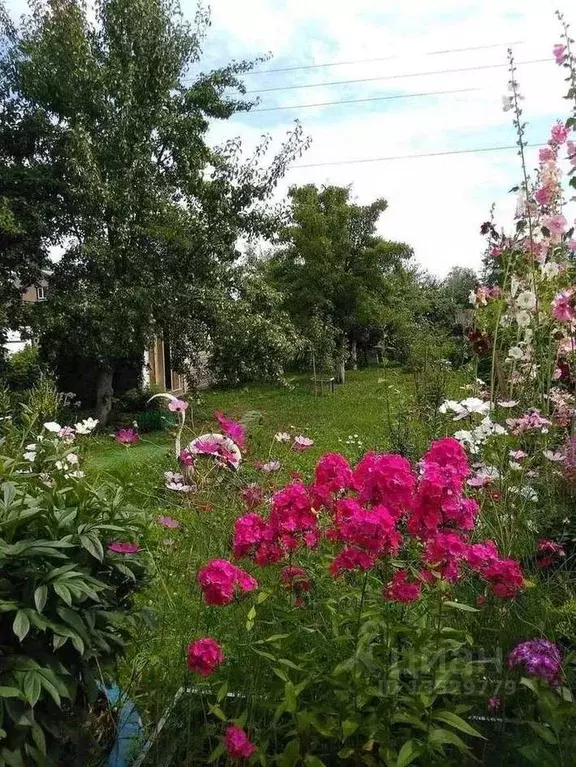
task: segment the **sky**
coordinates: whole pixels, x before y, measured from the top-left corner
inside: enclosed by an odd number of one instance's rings
[[[568,116],[563,73],[552,61],[551,51],[561,32],[553,11],[559,7],[576,32],[576,10],[572,0],[343,0],[210,0],[212,21],[199,67],[206,69],[226,64],[232,59],[250,59],[271,53],[271,58],[244,78],[247,88],[260,103],[253,111],[211,124],[210,139],[215,145],[240,136],[247,157],[265,133],[272,135],[272,149],[278,148],[297,118],[313,142],[302,158],[292,164],[276,193],[282,198],[290,185],[307,183],[351,185],[354,199],[363,204],[383,196],[389,203],[379,222],[379,233],[386,238],[408,242],[414,248],[417,261],[430,272],[442,276],[455,265],[479,267],[484,244],[478,230],[495,203],[496,220],[506,227],[511,224],[517,199],[508,191],[520,181],[521,168],[516,149],[410,158],[406,156],[515,145],[511,114],[502,110],[502,99],[508,88],[507,47],[514,49],[529,144],[545,143],[554,120]],[[185,17],[194,18],[196,0],[181,0]],[[369,101],[305,108],[301,105],[361,99]],[[536,166],[537,148],[527,149],[529,168]],[[23,10],[23,0],[7,0],[15,13]]]
[[[559,40],[560,26],[553,12],[559,7],[576,27],[576,11],[560,0],[356,0],[352,3],[323,0],[212,0],[212,26],[205,47],[206,60],[213,64],[270,53],[274,56],[245,79],[249,90],[314,86],[258,93],[260,110],[279,106],[287,109],[242,114],[213,126],[211,136],[215,143],[239,135],[248,153],[263,133],[270,133],[277,147],[297,117],[312,140],[309,150],[290,168],[278,191],[283,196],[289,185],[307,183],[352,185],[354,197],[362,204],[382,196],[390,203],[379,224],[380,235],[412,244],[421,266],[440,276],[456,265],[479,267],[483,246],[478,226],[489,217],[491,204],[496,203],[496,217],[504,226],[511,222],[517,199],[508,191],[520,181],[521,167],[515,150],[308,167],[317,164],[514,145],[515,135],[510,112],[504,113],[502,104],[509,78],[506,65],[507,45],[511,45],[516,58],[528,143],[545,143],[554,120],[568,116],[563,73],[552,61],[551,49]],[[375,98],[381,100],[302,109],[299,105],[323,102]],[[537,148],[527,150],[529,168],[537,163]],[[314,68],[277,72],[267,70],[310,66]],[[438,95],[386,98],[433,92]],[[192,13],[193,2],[184,6],[185,14]],[[372,77],[370,82],[341,83]],[[437,94],[457,90],[466,92]]]

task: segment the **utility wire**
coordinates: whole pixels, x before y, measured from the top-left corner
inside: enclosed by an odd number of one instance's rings
[[[436,157],[474,153],[493,152],[507,150],[518,149],[517,145],[508,145],[504,146],[498,146],[433,152],[372,158],[333,161],[305,164],[292,165],[290,169],[296,169],[358,164],[413,159],[431,157]],[[525,147],[541,147],[546,145],[542,143],[533,143],[529,144],[525,144]]]
[[[323,102],[303,104],[288,106],[269,107],[252,109],[242,115],[247,116],[257,112],[267,112],[329,106],[344,104],[363,103],[368,102],[393,100],[422,97],[463,93],[477,91],[481,90],[481,88],[465,88],[459,89],[417,93],[398,94],[386,96]]]
[[[317,64],[301,65],[270,69],[260,69],[254,70],[244,73],[244,76],[253,75],[263,75],[286,72],[307,70],[330,67],[343,66],[392,60],[406,57],[406,54],[396,54],[391,56],[376,58],[370,58],[346,61],[341,61]],[[525,41],[516,41],[509,43],[500,43],[433,51],[427,51],[420,54],[425,56],[440,55],[473,51],[492,49],[502,47],[509,47],[522,44]]]
[[[368,78],[339,81],[330,81],[315,83],[298,85],[280,86],[246,91],[246,94],[253,94],[300,89],[338,85],[354,84],[357,83],[410,78],[424,76],[448,74],[503,68],[507,68],[509,63],[499,63],[501,64],[478,65],[478,66],[458,68],[412,73],[406,73]],[[553,61],[550,57],[546,58],[517,62],[516,66],[541,63]]]

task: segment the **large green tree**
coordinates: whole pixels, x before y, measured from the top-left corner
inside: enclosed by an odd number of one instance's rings
[[[271,278],[284,294],[287,308],[304,336],[320,322],[334,336],[339,380],[343,383],[346,357],[351,348],[353,359],[358,335],[371,328],[384,326],[393,299],[394,275],[412,255],[412,249],[405,244],[386,241],[376,234],[378,219],[387,206],[385,199],[378,199],[368,205],[358,205],[352,201],[350,188],[332,186],[318,187],[312,184],[289,189],[290,221],[280,234],[280,249],[270,258],[269,271]]]
[[[224,120],[249,107],[240,77],[252,64],[236,63],[204,74],[198,73],[202,38],[209,20],[199,12],[194,27],[183,20],[177,0],[97,0],[93,16],[79,0],[39,0],[27,21],[6,40],[3,69],[7,85],[3,98],[12,102],[18,116],[5,129],[10,138],[31,115],[58,131],[48,148],[48,167],[57,168],[68,228],[58,233],[64,247],[51,279],[49,301],[34,309],[43,352],[67,364],[96,366],[95,395],[98,417],[105,421],[111,405],[115,369],[122,359],[139,356],[155,334],[169,334],[176,364],[204,346],[230,293],[227,282],[239,235],[268,233],[273,226],[266,202],[287,163],[303,148],[298,126],[266,168],[258,162],[266,146],[259,146],[253,158],[242,161],[240,144],[234,140],[219,148],[210,148],[207,134],[211,120]],[[20,158],[12,151],[10,161],[21,171],[30,164],[30,153]],[[10,206],[18,194],[6,195]]]

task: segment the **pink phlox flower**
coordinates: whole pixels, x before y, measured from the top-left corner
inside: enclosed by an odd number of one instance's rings
[[[301,452],[308,449],[314,445],[314,441],[311,439],[302,435],[294,436],[294,441],[292,446],[293,450]]]
[[[312,507],[312,500],[307,488],[300,482],[293,482],[274,494],[271,501],[270,524],[276,535],[284,547],[292,551],[301,543],[310,548],[314,547],[319,539],[319,534],[317,517]]]
[[[247,759],[251,757],[255,750],[255,745],[251,743],[247,735],[244,730],[237,726],[231,725],[226,729],[225,736],[225,745],[228,755],[231,759],[238,760]]]
[[[344,543],[378,556],[397,553],[401,540],[401,534],[396,530],[394,517],[385,506],[376,506],[369,510],[361,509],[354,510],[339,526],[339,537]]]
[[[176,529],[182,527],[179,521],[169,516],[161,515],[157,517],[157,523],[162,526],[169,529]]]
[[[481,572],[481,576],[491,584],[492,591],[495,596],[502,598],[514,598],[524,585],[524,578],[519,563],[511,559],[497,559],[486,566]]]
[[[221,427],[224,434],[232,440],[241,450],[245,450],[245,430],[241,423],[232,419],[229,419],[220,412],[215,412],[214,415]]]
[[[483,573],[489,565],[499,559],[499,553],[496,545],[494,541],[488,540],[483,542],[469,545],[464,554],[464,557],[469,567],[476,573]]]
[[[383,595],[386,600],[404,603],[409,603],[419,599],[421,592],[421,582],[417,581],[408,581],[409,573],[405,570],[399,570],[395,572],[391,581],[383,590]]]
[[[562,655],[558,646],[549,640],[537,639],[519,643],[510,653],[508,657],[509,669],[522,665],[529,676],[537,676],[554,686],[559,684],[562,672]]]
[[[562,65],[566,61],[567,57],[567,47],[563,44],[559,43],[554,45],[552,50],[555,61],[557,65]]]
[[[445,533],[441,532],[436,534],[427,541],[423,556],[423,561],[428,564],[430,568],[436,571],[445,579],[451,581],[457,580],[460,576],[460,564],[464,558],[467,551],[467,546],[465,541],[458,533],[452,532]]]
[[[310,591],[311,587],[311,582],[307,572],[304,568],[296,566],[289,566],[284,568],[283,568],[280,574],[280,582],[284,587],[293,591],[297,594]]]
[[[370,452],[366,454],[358,464],[354,472],[354,482],[359,494],[360,503],[375,505],[384,504],[391,514],[398,519],[408,512],[412,508],[416,479],[409,461],[403,457],[395,454],[378,454]]]
[[[336,577],[347,571],[362,570],[369,570],[375,563],[376,559],[374,555],[363,550],[352,547],[345,547],[333,560],[329,567],[329,571],[332,576]]]
[[[253,557],[255,563],[260,566],[264,566],[281,561],[285,555],[284,549],[279,545],[275,531],[267,521],[255,512],[251,512],[237,519],[234,524],[233,543],[233,554],[237,559],[249,556]]]
[[[189,644],[187,648],[187,661],[189,670],[198,673],[203,676],[209,676],[224,662],[224,656],[221,647],[214,639],[207,637],[195,641]]]
[[[108,550],[114,553],[123,554],[135,554],[140,552],[141,548],[138,544],[134,543],[114,541],[107,546]]]
[[[337,493],[343,490],[347,490],[351,488],[353,484],[353,475],[352,470],[348,462],[342,455],[335,453],[327,453],[318,462],[315,468],[315,478],[314,482],[316,486],[321,486],[331,493]]]
[[[209,562],[200,569],[197,576],[198,581],[203,593],[205,603],[209,605],[222,606],[230,604],[238,591],[247,592],[255,590],[258,586],[256,579],[232,563],[226,560],[215,559]]]
[[[189,405],[186,401],[178,399],[173,399],[168,402],[168,407],[169,411],[177,413],[184,413],[188,409]]]

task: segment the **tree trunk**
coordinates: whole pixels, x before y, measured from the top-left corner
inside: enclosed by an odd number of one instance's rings
[[[351,342],[350,353],[351,361],[353,370],[357,370],[358,368],[357,342],[354,338]]]
[[[336,373],[336,382],[339,384],[345,384],[345,366],[347,354],[347,345],[346,338],[345,335],[342,339]]]
[[[101,425],[105,425],[108,419],[112,406],[114,369],[111,367],[106,367],[99,370],[96,385],[96,411],[95,416]]]

